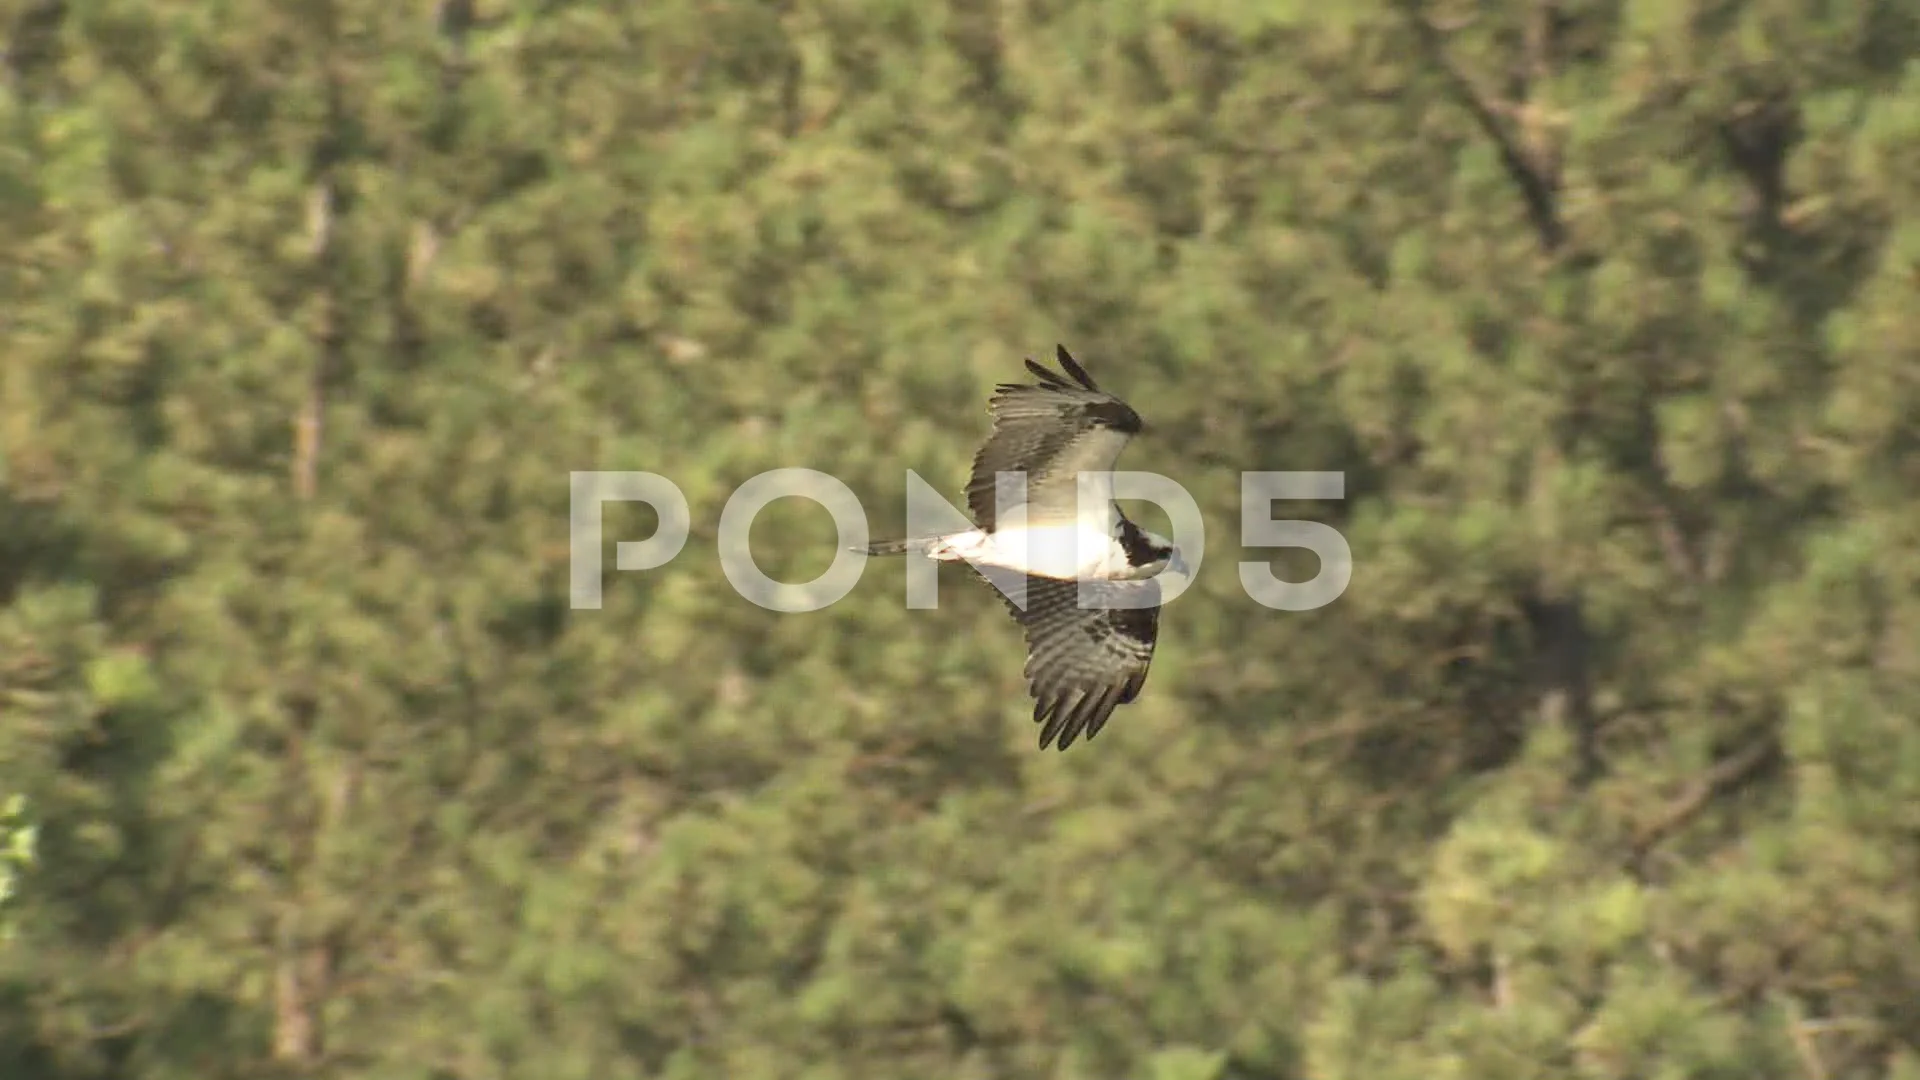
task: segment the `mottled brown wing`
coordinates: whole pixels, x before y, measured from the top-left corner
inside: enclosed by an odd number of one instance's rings
[[[976,526],[991,533],[996,527],[996,476],[1002,472],[1026,473],[1026,517],[1029,525],[1071,521],[1078,513],[1077,475],[1082,472],[1108,472],[1131,437],[1143,429],[1141,418],[1125,402],[1100,390],[1063,346],[1058,346],[1056,357],[1070,379],[1027,358],[1026,367],[1040,380],[1038,384],[1000,384],[988,405],[995,425],[987,441],[974,456],[967,492],[968,505]]]
[[[1090,742],[1117,707],[1133,702],[1146,681],[1157,640],[1160,590],[1157,581],[1075,581],[1024,575],[991,567],[976,567],[983,578],[1001,587],[1000,596],[1025,632],[1029,652],[1024,671],[1035,703],[1034,721],[1042,726],[1038,745],[1044,750],[1051,744],[1064,751],[1083,735]],[[1084,602],[1079,594],[1083,586],[1088,592]],[[1024,611],[1015,598],[1024,595]],[[1135,606],[1116,607],[1123,601]]]

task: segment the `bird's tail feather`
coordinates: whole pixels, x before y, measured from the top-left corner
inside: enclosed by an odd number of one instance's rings
[[[864,548],[853,547],[848,550],[861,551],[870,556],[900,555],[915,551],[924,551],[933,546],[940,538],[936,537],[918,537],[876,541],[869,544]]]

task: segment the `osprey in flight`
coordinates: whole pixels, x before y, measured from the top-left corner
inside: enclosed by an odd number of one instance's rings
[[[1131,438],[1144,428],[1138,413],[1118,398],[1102,391],[1063,346],[1057,346],[1057,360],[1069,379],[1029,359],[1024,362],[1039,384],[999,384],[989,404],[994,430],[974,457],[966,495],[975,529],[944,535],[877,542],[864,549],[867,555],[922,554],[939,561],[963,561],[996,586],[1025,633],[1029,652],[1025,668],[1042,750],[1054,743],[1063,752],[1083,734],[1090,742],[1118,706],[1134,701],[1145,682],[1156,642],[1161,592],[1156,576],[1162,569],[1185,577],[1189,570],[1172,542],[1130,521],[1113,501],[1112,466]],[[996,476],[1001,473],[1025,474],[1025,502],[997,507]],[[1086,512],[1081,516],[1078,475],[1094,472]]]

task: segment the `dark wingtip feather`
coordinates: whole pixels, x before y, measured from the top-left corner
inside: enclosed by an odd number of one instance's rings
[[[1066,387],[1071,385],[1062,375],[1039,364],[1031,358],[1025,358],[1025,365],[1031,373],[1038,378],[1043,386],[1052,387]]]
[[[1079,387],[1095,392],[1100,392],[1097,385],[1086,371],[1063,345],[1056,344],[1056,359],[1066,375],[1043,366],[1030,357],[1024,359],[1025,367],[1045,386],[1059,388],[1071,388],[1077,383]]]
[[[1038,749],[1045,751],[1052,744],[1062,725],[1059,717],[1046,700],[1036,701],[1033,717],[1034,721],[1042,726],[1038,738]]]
[[[1046,750],[1051,745],[1055,750],[1063,751],[1073,744],[1079,733],[1079,725],[1074,709],[1068,708],[1064,693],[1056,691],[1040,698],[1035,704],[1034,719],[1042,725],[1039,737],[1039,749]]]
[[[1065,692],[1060,691],[1035,703],[1034,720],[1043,725],[1039,737],[1039,749],[1046,750],[1051,746],[1062,753],[1081,739],[1091,743],[1121,702],[1116,687],[1109,687],[1096,694],[1087,694],[1069,704]]]
[[[1056,357],[1062,368],[1078,382],[1081,386],[1090,391],[1098,392],[1098,388],[1084,369],[1066,349],[1063,344],[1056,344]]]

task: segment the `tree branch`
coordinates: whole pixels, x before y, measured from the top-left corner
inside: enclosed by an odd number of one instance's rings
[[[1769,731],[1732,755],[1717,762],[1697,779],[1650,823],[1641,829],[1633,842],[1636,860],[1643,859],[1654,847],[1693,820],[1717,797],[1736,789],[1778,758],[1780,749],[1777,737]]]
[[[1544,109],[1530,100],[1518,106],[1501,101],[1486,91],[1453,59],[1445,44],[1445,32],[1424,13],[1421,0],[1393,0],[1409,21],[1426,52],[1440,69],[1480,128],[1495,144],[1507,174],[1519,190],[1544,251],[1556,253],[1568,239],[1558,209],[1559,179],[1557,157]],[[1528,91],[1531,95],[1550,73],[1551,31],[1555,0],[1537,0],[1528,17],[1526,62]],[[1517,116],[1521,131],[1516,133],[1509,130],[1502,116]]]
[[[321,297],[319,348],[310,376],[306,394],[295,420],[295,450],[292,469],[292,482],[296,495],[303,501],[312,500],[316,489],[317,463],[320,452],[326,389],[331,373],[333,351],[335,347],[331,297]],[[315,264],[324,267],[330,260],[334,227],[335,191],[329,178],[322,177],[311,192],[309,202],[309,222],[311,237],[311,254]]]

